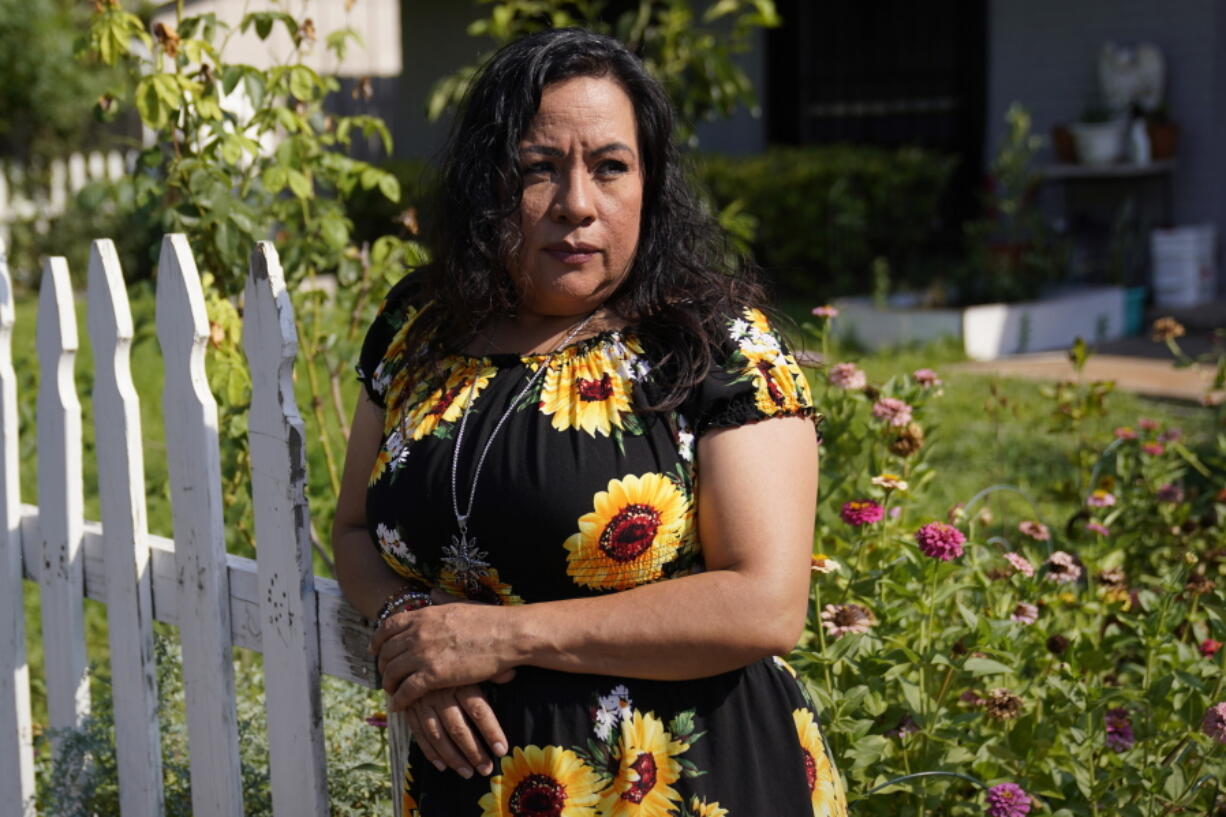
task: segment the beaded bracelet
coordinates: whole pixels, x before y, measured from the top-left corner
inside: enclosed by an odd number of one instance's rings
[[[390,595],[380,609],[375,622],[376,628],[385,620],[392,615],[403,610],[416,610],[433,605],[430,593],[418,590],[409,590]]]

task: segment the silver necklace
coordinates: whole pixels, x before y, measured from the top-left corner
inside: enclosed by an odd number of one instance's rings
[[[477,548],[477,539],[468,537],[467,526],[473,507],[479,478],[485,461],[494,440],[504,424],[530,390],[552,363],[556,355],[594,318],[595,310],[569,330],[560,343],[537,369],[499,418],[483,447],[477,460],[469,490],[467,506],[462,514],[459,506],[457,477],[459,456],[468,418],[476,389],[479,372],[474,372],[473,381],[468,388],[456,436],[451,465],[451,494],[453,509],[459,533],[452,536],[451,546],[444,549],[443,564],[463,582],[470,585],[485,574],[489,566],[485,558],[487,554]]]

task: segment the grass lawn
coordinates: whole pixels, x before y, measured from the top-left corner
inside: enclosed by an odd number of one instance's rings
[[[966,501],[988,485],[1007,483],[1033,495],[1048,494],[1053,475],[1068,470],[1063,466],[1076,451],[1078,439],[1050,432],[1044,423],[1032,419],[1046,417],[1051,405],[1036,383],[966,375],[952,376],[942,368],[963,359],[960,349],[949,341],[870,354],[840,348],[832,354],[833,361],[854,360],[864,368],[873,384],[921,367],[935,368],[945,381],[938,409],[939,422],[929,427],[930,463],[940,476],[928,490],[929,503],[923,512],[941,519],[952,504]],[[137,334],[131,366],[141,400],[149,526],[152,533],[172,535],[161,406],[162,367],[155,336],[152,288],[133,293],[133,313]],[[13,344],[14,365],[19,377],[22,500],[37,503],[37,472],[35,426],[38,369],[34,346],[36,299],[17,302]],[[1110,396],[1106,415],[1089,421],[1085,433],[1099,441],[1109,438],[1115,426],[1134,425],[1143,415],[1181,426],[1192,449],[1208,443],[1215,432],[1209,411],[1200,407],[1152,400],[1121,393]],[[85,505],[87,517],[98,519],[97,486],[99,477],[93,458],[93,430],[89,396],[93,366],[82,301],[77,307],[81,348],[76,361],[77,384],[83,408]],[[37,720],[45,722],[36,586],[27,582],[25,605]],[[87,602],[87,632],[90,660],[106,661],[105,607]],[[310,442],[309,467],[316,496],[330,494],[313,414],[303,411]],[[1044,500],[1037,509],[1047,523],[1061,525],[1077,503],[1071,492],[1068,500]],[[999,519],[1018,517],[1025,507],[1021,500],[997,493],[993,509]],[[343,405],[352,407],[357,388],[356,379],[346,379]],[[801,322],[809,317],[807,307],[789,304],[784,310]],[[310,402],[303,377],[298,377],[299,404],[305,408]]]

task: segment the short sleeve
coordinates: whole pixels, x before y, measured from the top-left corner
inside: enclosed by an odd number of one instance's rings
[[[713,429],[734,427],[782,416],[812,416],[818,425],[822,418],[816,411],[807,379],[785,341],[760,310],[751,308],[727,322],[727,337],[707,376],[697,387],[682,409],[699,435]]]
[[[366,333],[355,368],[358,379],[363,385],[370,399],[381,408],[386,408],[387,391],[392,381],[392,375],[401,362],[399,352],[404,344],[398,342],[417,312],[409,297],[407,276],[389,292]]]

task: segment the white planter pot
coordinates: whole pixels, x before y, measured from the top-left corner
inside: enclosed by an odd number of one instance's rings
[[[1108,165],[1120,160],[1125,145],[1124,138],[1128,124],[1128,120],[1120,119],[1101,123],[1074,123],[1069,126],[1080,163],[1088,165]]]
[[[1120,287],[1103,287],[1077,291],[1036,301],[978,305],[961,309],[877,309],[869,298],[844,298],[834,302],[841,312],[835,323],[835,332],[841,336],[853,336],[858,343],[872,350],[901,343],[933,340],[945,336],[961,338],[966,355],[973,360],[991,360],[1013,354],[1067,348],[1079,336],[1092,343],[1115,339],[1123,335],[1125,308],[1124,290]]]

